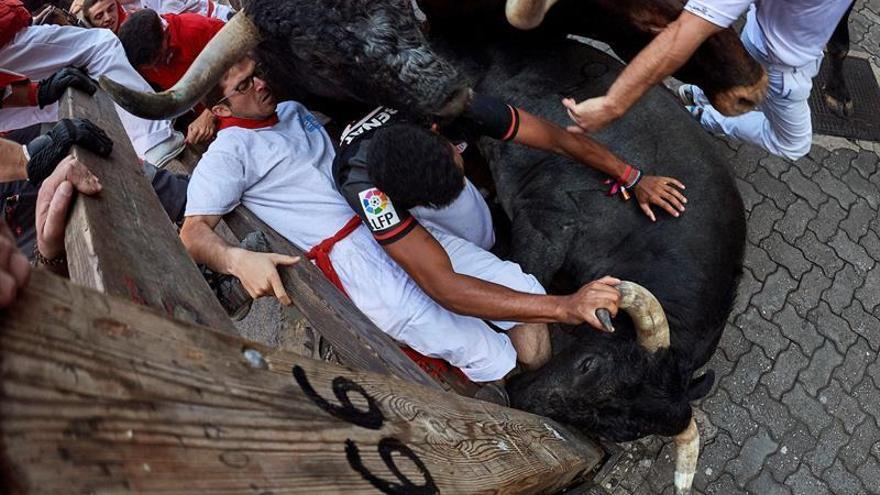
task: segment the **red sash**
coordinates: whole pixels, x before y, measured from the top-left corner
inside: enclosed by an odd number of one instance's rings
[[[316,265],[330,282],[334,285],[344,294],[348,296],[335,270],[329,257],[330,252],[335,244],[345,238],[359,226],[362,222],[359,216],[355,215],[335,234],[316,245],[305,254],[307,259],[314,260]],[[400,344],[402,351],[432,377],[439,380],[447,380],[450,373],[457,375],[459,379],[465,382],[470,381],[461,370],[452,366],[440,358],[433,358],[425,356],[407,346]]]
[[[314,246],[305,254],[306,258],[310,260],[314,260],[316,265],[330,282],[338,288],[343,294],[348,295],[343,286],[340,279],[331,262],[329,255],[335,244],[343,239],[353,232],[362,222],[359,216],[354,215],[337,233]]]

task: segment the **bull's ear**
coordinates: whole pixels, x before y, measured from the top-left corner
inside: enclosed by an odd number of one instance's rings
[[[687,395],[689,401],[693,401],[702,398],[708,394],[714,384],[715,378],[715,374],[713,370],[710,369],[701,376],[691,381],[689,386]]]

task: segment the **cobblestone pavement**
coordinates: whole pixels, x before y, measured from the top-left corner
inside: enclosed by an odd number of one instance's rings
[[[698,422],[704,439],[694,491],[709,494],[853,494],[880,493],[880,312],[880,144],[816,136],[811,153],[793,165],[755,148],[725,141],[747,212],[749,228],[744,272],[738,298],[717,351],[707,367],[716,370],[717,382],[709,396],[698,403]],[[667,439],[654,438],[621,445],[618,459],[596,477],[610,494],[671,493],[674,447]],[[880,66],[880,0],[858,0],[850,22],[853,48],[871,60],[877,74]]]

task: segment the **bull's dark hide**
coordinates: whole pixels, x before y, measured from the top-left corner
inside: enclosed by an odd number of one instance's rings
[[[605,196],[604,176],[567,159],[515,145],[486,140],[480,146],[493,172],[502,206],[512,219],[512,258],[550,287],[552,280],[571,289],[607,274],[634,281],[653,291],[665,309],[671,326],[671,348],[650,355],[636,345],[628,318],[618,316],[615,335],[607,335],[584,326],[568,330],[567,338],[554,338],[555,355],[550,364],[535,373],[518,377],[508,386],[515,406],[580,427],[611,440],[629,440],[649,434],[676,435],[686,426],[691,416],[689,401],[708,392],[712,379],[691,383],[693,371],[707,361],[715,349],[731,308],[742,265],[745,237],[745,220],[742,202],[717,141],[700,128],[667,90],[654,89],[626,116],[595,137],[620,156],[649,173],[677,177],[687,185],[687,210],[678,220],[658,211],[658,221],[652,224],[633,201],[627,202]],[[623,67],[607,55],[570,41],[545,46],[532,43],[494,48],[456,61],[477,80],[477,90],[498,95],[531,112],[566,126],[569,121],[559,100],[572,95],[578,100],[603,94]]]
[[[546,37],[563,37],[570,33],[589,37],[609,44],[618,56],[627,61],[633,58],[668,24],[680,15],[685,2],[681,0],[561,0],[549,11],[541,26],[531,33]],[[676,78],[698,85],[714,102],[716,97],[736,87],[747,87],[758,83],[763,73],[760,65],[749,56],[740,42],[738,34],[732,29],[725,29],[709,38],[675,74]],[[509,27],[504,17],[505,0],[472,0],[464,3],[447,0],[419,0],[419,4],[428,16],[433,31],[444,36],[485,36],[485,32],[493,32],[496,37],[522,36],[522,32]]]
[[[430,114],[442,107],[457,90],[464,88],[464,82],[455,68],[434,53],[422,34],[416,21],[409,0],[382,0],[360,1],[332,0],[249,0],[244,11],[259,28],[263,39],[257,52],[258,57],[267,70],[273,87],[280,96],[309,101],[316,96],[334,100],[357,101],[373,104],[380,103]]]

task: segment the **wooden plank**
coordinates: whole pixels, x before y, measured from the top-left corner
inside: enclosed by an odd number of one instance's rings
[[[102,128],[114,142],[113,153],[107,158],[102,158],[82,148],[74,147],[74,155],[99,178],[103,186],[102,192],[94,197],[79,197],[74,207],[67,229],[65,243],[71,280],[111,295],[120,296],[163,311],[176,318],[208,325],[214,328],[234,332],[234,327],[180,241],[175,228],[169,220],[151,186],[141,171],[137,157],[123,128],[110,98],[100,90],[91,98],[81,92],[69,90],[60,102],[60,116],[87,118]]]
[[[16,306],[0,313],[0,483],[14,493],[353,493],[551,493],[579,480],[600,460],[601,450],[562,426],[544,418],[373,373],[359,372],[294,355],[286,355],[208,328],[166,318],[161,312],[83,288],[39,269]],[[264,360],[247,361],[243,351],[261,353]]]
[[[473,396],[477,389],[476,385],[460,378],[453,373],[438,373],[431,377],[401,351],[397,343],[377,327],[311,263],[300,263],[290,267],[278,267],[283,283],[292,297],[294,304],[306,318],[314,329],[330,343],[343,363],[356,369],[389,374],[429,386],[437,386],[438,381],[442,388],[454,390],[462,395]],[[303,252],[253,214],[245,206],[239,206],[224,217],[225,224],[239,240],[252,231],[261,231],[266,234],[272,252],[294,256],[303,256]],[[180,156],[176,165],[191,174],[200,158],[200,153],[188,147]]]

